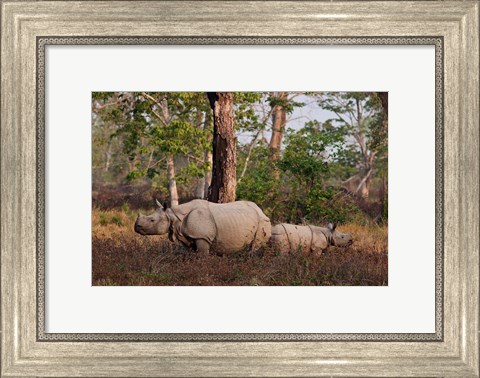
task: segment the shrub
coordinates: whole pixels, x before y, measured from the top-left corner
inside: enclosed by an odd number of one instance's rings
[[[123,224],[122,220],[118,215],[114,215],[113,217],[112,215],[111,221],[112,223],[117,225],[118,226],[122,226]]]

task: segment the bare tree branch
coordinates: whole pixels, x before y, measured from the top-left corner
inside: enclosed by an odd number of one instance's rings
[[[151,103],[155,104],[158,108],[163,110],[165,106],[166,105],[162,104],[156,100],[156,99],[149,95],[145,92],[142,92],[142,95],[146,97]],[[158,112],[157,113],[153,107],[151,107],[151,110],[153,114],[157,117],[164,126],[167,126],[168,124],[168,120],[165,116],[165,111],[163,116],[161,116]]]
[[[255,136],[249,147],[248,153],[246,158],[244,167],[238,181],[238,183],[240,183],[246,172],[249,161],[254,147],[260,138],[261,134],[262,134],[262,130],[259,130]]]
[[[374,169],[370,168],[366,175],[363,177],[358,186],[354,192],[355,194],[358,193],[358,192],[365,183],[370,176]]]

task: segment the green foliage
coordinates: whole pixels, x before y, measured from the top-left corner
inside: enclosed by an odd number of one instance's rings
[[[235,92],[234,97],[235,127],[240,136],[237,148],[237,199],[256,202],[274,222],[308,223],[319,224],[334,221],[340,222],[359,221],[363,216],[361,202],[342,188],[344,182],[371,169],[377,188],[385,183],[388,176],[388,141],[385,114],[379,97],[376,93],[362,92],[343,92],[301,93],[284,92]],[[168,197],[167,159],[174,160],[177,186],[182,200],[195,197],[195,190],[212,166],[206,161],[207,151],[211,152],[213,125],[212,113],[205,92],[94,92],[92,96],[92,118],[94,182],[126,181],[140,185],[148,184],[159,197]],[[295,118],[294,110],[308,103],[332,114],[326,122],[315,120],[285,131],[280,153],[273,159],[268,143],[272,122],[272,110],[276,105],[284,108],[289,118]],[[376,219],[387,220],[388,204],[383,194],[383,204]],[[101,214],[100,224],[116,224],[122,220],[109,219]],[[250,143],[245,141],[245,135],[251,136]]]
[[[128,182],[134,181],[137,179],[146,175],[146,171],[145,170],[133,169],[127,174],[126,178]]]
[[[99,215],[99,224],[103,226],[108,224],[108,220],[106,214],[102,212]]]
[[[373,163],[376,161],[365,163],[373,153],[376,160],[386,157],[388,146],[388,136],[384,121],[385,113],[382,108],[381,101],[376,93],[362,92],[329,92],[322,94],[319,98],[319,105],[324,109],[334,113],[337,116],[329,121],[344,129],[346,140],[351,139],[347,146],[339,155],[339,161],[351,166],[356,163],[358,169],[369,169],[364,165]]]
[[[240,130],[254,132],[260,130],[265,130],[266,126],[265,121],[257,111],[256,106],[261,104],[267,94],[260,92],[234,92],[235,116],[235,126],[237,130]]]
[[[343,135],[341,128],[334,128],[329,123],[321,125],[317,120],[305,124],[304,128],[297,131],[288,130],[285,140],[286,145],[284,153],[278,165],[283,172],[292,175],[300,182],[312,187],[315,181],[320,180],[328,175],[329,169],[329,157],[334,157],[342,147]]]
[[[211,137],[212,131],[211,118],[208,114],[210,110],[204,93],[198,92],[145,92],[123,93],[106,92],[93,94],[93,101],[98,103],[101,110],[95,113],[104,122],[114,123],[117,127],[110,135],[111,139],[119,140],[121,145],[121,153],[128,158],[128,169],[124,177],[130,182],[145,178],[154,181],[158,179],[162,181],[165,174],[166,164],[166,156],[173,156],[177,162],[182,162],[182,166],[177,169],[177,181],[185,183],[191,178],[203,177],[210,167],[204,160],[205,151],[211,147]],[[100,146],[105,143],[106,139],[99,139],[95,145]]]
[[[92,100],[96,101],[100,101],[105,102],[112,98],[113,97],[115,93],[113,92],[92,92]]]
[[[305,218],[312,223],[320,223],[324,224],[328,222],[334,222],[343,223],[356,221],[361,214],[355,202],[347,195],[343,191],[333,187],[323,187],[317,183],[307,194],[305,201]]]
[[[197,127],[189,120],[174,119],[166,125],[162,125],[158,123],[152,123],[147,130],[147,136],[151,147],[156,147],[155,150],[166,154],[175,155],[191,155],[200,158],[203,154],[208,143],[208,130],[206,131]]]
[[[122,226],[123,224],[122,220],[118,215],[114,215],[113,217],[112,215],[111,222],[114,224],[118,226]]]
[[[280,98],[279,96],[275,95],[270,95],[267,100],[271,108],[272,108],[276,106],[281,106],[286,112],[288,114],[292,113],[294,111],[295,107],[301,107],[305,105],[303,102],[298,102],[288,98],[288,96],[285,98]]]
[[[256,163],[250,165],[244,177],[237,184],[237,198],[252,201],[258,204],[262,203],[265,206],[272,206],[271,202],[278,196],[279,187],[281,183],[275,178],[273,167],[270,158],[270,152],[267,146],[263,144],[256,147],[253,152],[250,160]],[[245,152],[240,150],[238,155],[239,163],[237,172],[242,172],[245,162]]]
[[[285,142],[284,154],[276,165],[269,159],[270,153],[268,146],[262,143],[253,149],[249,166],[237,187],[237,199],[249,200],[258,204],[271,219],[274,223],[281,222],[322,224],[329,222],[338,222],[343,223],[357,219],[360,215],[360,211],[352,198],[339,188],[328,185],[328,181],[331,177],[332,173],[330,168],[340,166],[335,160],[343,144],[343,128],[333,128],[331,123],[321,124],[317,122],[308,122],[305,127],[297,131],[289,130]],[[242,172],[246,151],[241,150],[239,156],[241,164],[238,171]],[[276,169],[280,169],[280,179],[278,179]]]
[[[200,178],[204,177],[205,173],[211,168],[208,162],[190,162],[183,167],[177,172],[178,176],[178,183],[187,183],[190,178]]]
[[[110,224],[114,224],[118,226],[123,226],[123,222],[120,216],[116,215],[109,217],[106,213],[102,212],[99,215],[99,224],[103,226],[109,225]]]

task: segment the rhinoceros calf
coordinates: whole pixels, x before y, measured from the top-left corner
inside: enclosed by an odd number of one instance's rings
[[[336,226],[331,224],[326,227],[309,226],[302,226],[283,223],[274,226],[272,229],[271,244],[274,249],[281,253],[297,252],[318,254],[330,246],[346,247],[352,244],[353,240],[351,235],[340,233],[335,230]]]
[[[269,219],[255,203],[246,201],[240,201],[223,204],[218,204],[202,200],[195,200],[168,209],[157,201],[158,209],[152,214],[147,216],[139,214],[135,224],[135,231],[143,235],[167,235],[172,242],[180,242],[186,246],[196,250],[201,253],[207,254],[212,248],[218,253],[228,253],[235,252],[247,247],[257,248],[269,241],[271,234],[271,224]]]

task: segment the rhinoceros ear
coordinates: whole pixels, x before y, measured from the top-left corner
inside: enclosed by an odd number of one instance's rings
[[[336,223],[329,223],[327,226],[327,227],[332,233],[336,228]]]

